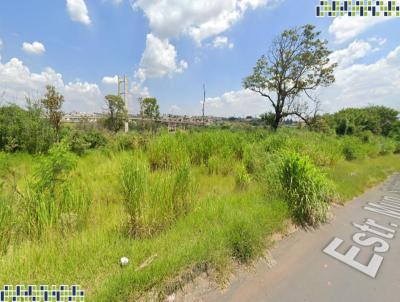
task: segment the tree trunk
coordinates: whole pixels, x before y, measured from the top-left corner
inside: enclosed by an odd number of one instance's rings
[[[275,132],[279,128],[282,117],[281,113],[280,112],[276,112],[275,115],[275,119],[272,125],[272,128]]]

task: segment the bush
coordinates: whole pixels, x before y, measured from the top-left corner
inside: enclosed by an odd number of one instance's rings
[[[239,165],[236,170],[235,177],[235,183],[237,188],[240,189],[246,189],[249,185],[251,181],[251,178],[246,169],[244,165]]]
[[[55,132],[48,121],[43,118],[43,114],[41,108],[32,105],[28,103],[28,109],[26,110],[14,105],[0,107],[0,151],[14,152],[19,151],[25,151],[31,153],[43,153],[48,151],[48,150],[56,139]]]
[[[380,146],[379,155],[386,155],[395,153],[396,149],[396,143],[394,140],[387,138],[381,137],[380,136],[379,141]]]
[[[355,137],[345,137],[343,141],[343,154],[345,157],[345,159],[350,161],[352,160],[365,158],[368,154],[367,155],[367,150],[365,149],[363,144],[359,138]]]
[[[284,155],[280,173],[280,180],[283,192],[288,203],[291,211],[294,222],[302,226],[309,226],[314,227],[326,221],[328,217],[329,205],[334,195],[330,185],[325,177],[312,163],[308,157],[302,156],[296,153],[288,153]]]
[[[93,149],[105,146],[107,142],[107,140],[104,134],[98,130],[94,129],[96,128],[91,128],[85,135],[85,141],[89,144],[89,148],[92,149]]]
[[[117,151],[122,151],[131,150],[135,149],[136,145],[136,139],[135,135],[128,133],[119,133],[121,132],[114,134],[110,140],[109,144],[111,149]]]
[[[90,146],[90,144],[86,141],[84,133],[83,133],[79,131],[73,131],[67,136],[66,141],[70,148],[70,151],[80,156],[82,156],[85,152]]]
[[[83,225],[87,217],[91,200],[91,195],[86,185],[77,176],[72,174],[76,164],[76,159],[74,155],[68,151],[68,146],[64,143],[60,143],[51,148],[47,157],[42,159],[40,163],[35,169],[33,179],[27,182],[25,190],[21,196],[23,207],[25,211],[25,221],[28,234],[39,237],[48,229],[53,227],[59,228],[64,232],[68,230],[75,229]]]

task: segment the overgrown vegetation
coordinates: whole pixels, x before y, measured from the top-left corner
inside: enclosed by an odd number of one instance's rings
[[[0,283],[79,283],[88,291],[88,301],[135,300],[152,287],[162,293],[170,292],[180,271],[199,267],[212,267],[218,278],[223,278],[232,262],[250,263],[268,247],[272,233],[285,231],[288,219],[303,227],[315,227],[328,220],[331,201],[344,202],[386,177],[389,173],[400,170],[400,128],[396,110],[380,107],[345,110],[332,115],[318,116],[308,130],[283,127],[277,131],[271,131],[261,126],[237,125],[233,128],[215,127],[207,129],[192,129],[170,133],[153,125],[125,133],[118,132],[126,121],[126,112],[120,97],[108,96],[110,113],[105,123],[93,124],[87,122],[71,125],[60,125],[62,96],[50,87],[46,99],[55,101],[51,111],[48,103],[28,101],[26,108],[10,105],[0,107],[0,265]],[[152,123],[158,119],[158,106],[156,100],[148,99],[145,113]],[[126,255],[131,263],[125,268],[118,267],[118,259]],[[149,259],[154,259],[145,268],[137,269]]]
[[[280,179],[281,185],[293,217],[295,222],[303,226],[309,226],[314,227],[327,221],[328,217],[329,204],[334,198],[333,190],[322,172],[315,167],[307,156],[302,156],[296,153],[287,153],[283,158],[283,162],[280,171]]]
[[[46,155],[0,154],[0,181],[2,185],[0,218],[1,264],[0,282],[78,282],[88,290],[88,301],[109,301],[116,295],[118,300],[136,299],[153,286],[160,291],[183,270],[204,262],[215,270],[218,278],[223,278],[231,262],[249,263],[259,255],[268,244],[267,238],[275,232],[284,232],[287,219],[291,218],[301,226],[315,226],[327,220],[329,204],[334,196],[339,201],[347,200],[383,178],[390,172],[400,168],[398,157],[391,146],[395,142],[392,138],[369,134],[367,139],[357,136],[339,136],[294,129],[244,131],[214,130],[193,130],[171,134],[162,132],[156,135],[136,132],[112,135],[93,129],[72,129],[60,131],[62,142],[52,146]],[[84,152],[77,156],[71,143],[79,135],[84,141]],[[125,269],[119,268],[118,259],[127,255],[131,264]],[[153,255],[155,260],[146,269],[135,270]],[[357,151],[348,156],[349,148]]]

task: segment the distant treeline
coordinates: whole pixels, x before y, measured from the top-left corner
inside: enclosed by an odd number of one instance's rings
[[[13,104],[0,106],[0,151],[9,152],[27,152],[33,154],[46,153],[55,142],[62,140],[68,143],[72,151],[78,154],[83,154],[86,149],[95,148],[105,145],[111,141],[115,142],[116,138],[123,141],[123,135],[110,131],[106,124],[102,121],[95,123],[82,122],[73,126],[62,125],[57,129],[43,106],[39,103],[33,103],[28,101],[27,106],[23,108]],[[387,136],[400,143],[400,123],[398,111],[384,106],[371,106],[363,108],[347,108],[333,114],[318,115],[308,127],[312,131],[321,132],[333,135],[346,136],[357,136],[367,141],[371,135]],[[268,127],[268,119],[265,114],[260,122],[253,123],[251,127]],[[233,126],[225,124],[218,127],[228,128]],[[135,131],[142,130],[136,126]]]

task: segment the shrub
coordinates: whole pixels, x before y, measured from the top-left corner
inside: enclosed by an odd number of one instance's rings
[[[82,156],[89,147],[90,145],[85,139],[85,137],[83,133],[79,131],[73,131],[67,136],[66,141],[70,147],[70,151],[80,156]]]
[[[396,144],[394,140],[388,138],[380,137],[379,140],[380,146],[379,155],[386,155],[395,153],[396,149]]]
[[[350,161],[352,160],[365,158],[367,155],[367,150],[365,149],[363,144],[359,138],[355,137],[345,137],[343,140],[343,154],[345,157],[345,159]]]
[[[308,157],[300,155],[296,153],[286,153],[283,158],[280,174],[280,180],[283,192],[288,203],[291,211],[294,222],[300,225],[314,227],[326,221],[328,217],[329,203],[333,198],[333,190],[325,177],[312,163]]]
[[[85,135],[85,141],[89,144],[89,148],[93,149],[105,146],[107,142],[107,140],[104,134],[98,130],[94,128],[91,128]]]
[[[243,166],[242,164],[237,167],[235,175],[235,183],[237,188],[240,189],[246,189],[249,185],[251,181],[251,178],[246,169],[244,165]]]
[[[136,146],[136,139],[135,135],[128,133],[120,133],[120,132],[113,135],[112,138],[109,143],[110,144],[110,148],[116,151],[120,151],[133,150]]]
[[[33,179],[27,182],[25,190],[21,196],[23,207],[25,211],[25,221],[28,234],[39,237],[48,229],[53,227],[60,228],[64,232],[68,230],[82,226],[86,219],[91,201],[91,195],[86,185],[80,181],[77,175],[73,175],[72,173],[76,165],[76,159],[74,155],[68,151],[68,146],[64,143],[60,143],[51,148],[47,157],[42,159],[40,163],[35,169]],[[74,218],[72,222],[71,218]]]
[[[11,105],[0,107],[0,150],[9,152],[24,151],[31,153],[43,153],[48,151],[48,150],[56,139],[54,131],[48,121],[44,118],[41,108],[30,103],[28,103],[27,110],[21,108],[16,105]]]

